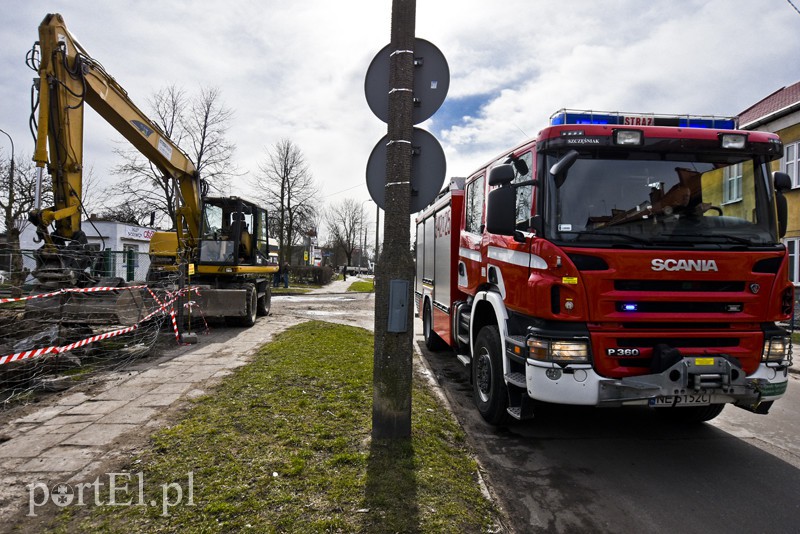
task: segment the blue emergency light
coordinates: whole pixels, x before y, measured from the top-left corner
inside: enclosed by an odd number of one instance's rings
[[[728,117],[685,115],[665,115],[585,110],[576,110],[562,109],[552,114],[550,120],[552,126],[573,124],[578,125],[584,124],[603,125],[617,125],[629,127],[646,126],[666,126],[692,128],[736,129],[736,118]]]

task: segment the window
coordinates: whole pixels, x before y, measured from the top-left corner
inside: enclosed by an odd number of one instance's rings
[[[128,256],[132,251],[133,257],[133,267],[138,269],[139,265],[139,248],[138,244],[123,244],[123,265],[127,265],[127,260]]]
[[[527,231],[532,212],[533,186],[523,186],[516,189],[516,220],[517,228],[523,230]],[[527,152],[518,158],[527,165],[527,173],[523,174],[518,171],[518,167],[515,166],[515,177],[513,182],[517,183],[530,180],[532,177],[532,156],[531,152]]]
[[[800,143],[794,143],[792,144],[786,144],[785,147],[784,157],[781,162],[782,170],[790,176],[793,187],[800,187],[800,177],[798,170],[800,155]]]
[[[723,203],[730,203],[742,200],[742,163],[737,163],[724,168],[723,171],[724,182],[723,199]]]
[[[798,272],[799,268],[800,244],[800,238],[796,238],[792,239],[785,239],[784,242],[787,248],[789,257],[789,278],[792,283],[796,284],[800,284],[800,273]]]
[[[257,220],[256,229],[256,248],[263,256],[265,259],[269,256],[267,232],[267,215],[266,211],[258,211],[256,214]]]
[[[484,176],[480,176],[479,178],[471,182],[468,186],[466,196],[466,215],[465,230],[472,233],[479,234],[481,233],[485,188],[485,180]]]

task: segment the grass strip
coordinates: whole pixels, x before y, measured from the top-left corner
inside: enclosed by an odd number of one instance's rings
[[[355,292],[370,293],[374,291],[374,285],[372,281],[356,281],[349,286],[347,290],[349,292]]]
[[[288,329],[262,348],[252,362],[229,375],[212,394],[198,399],[177,424],[153,435],[152,448],[126,467],[131,476],[127,497],[133,506],[65,507],[57,527],[65,531],[152,532],[467,532],[494,531],[498,516],[493,504],[480,492],[476,464],[469,452],[462,429],[417,376],[413,392],[412,439],[396,443],[372,443],[371,438],[373,334],[363,329],[315,321]],[[182,502],[163,512],[164,487],[174,489],[168,499],[177,501],[177,487],[182,486]],[[144,500],[137,497],[137,479],[144,480]],[[188,505],[189,472],[193,505]],[[137,506],[139,500],[150,505]]]

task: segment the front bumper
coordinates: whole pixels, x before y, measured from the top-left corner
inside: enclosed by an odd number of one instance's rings
[[[555,363],[526,359],[526,381],[528,394],[531,398],[542,401],[562,404],[608,406],[647,404],[653,399],[670,396],[704,394],[710,395],[712,404],[731,403],[754,412],[762,402],[778,400],[785,393],[788,381],[788,361],[771,364],[763,363],[748,377],[733,360],[718,355],[685,357],[664,371],[659,373],[616,379],[603,378],[588,364],[562,366]]]

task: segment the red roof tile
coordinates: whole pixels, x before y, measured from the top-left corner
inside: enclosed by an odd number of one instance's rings
[[[800,103],[800,81],[794,84],[780,89],[771,94],[739,114],[739,123],[740,127],[745,126],[753,122]]]

